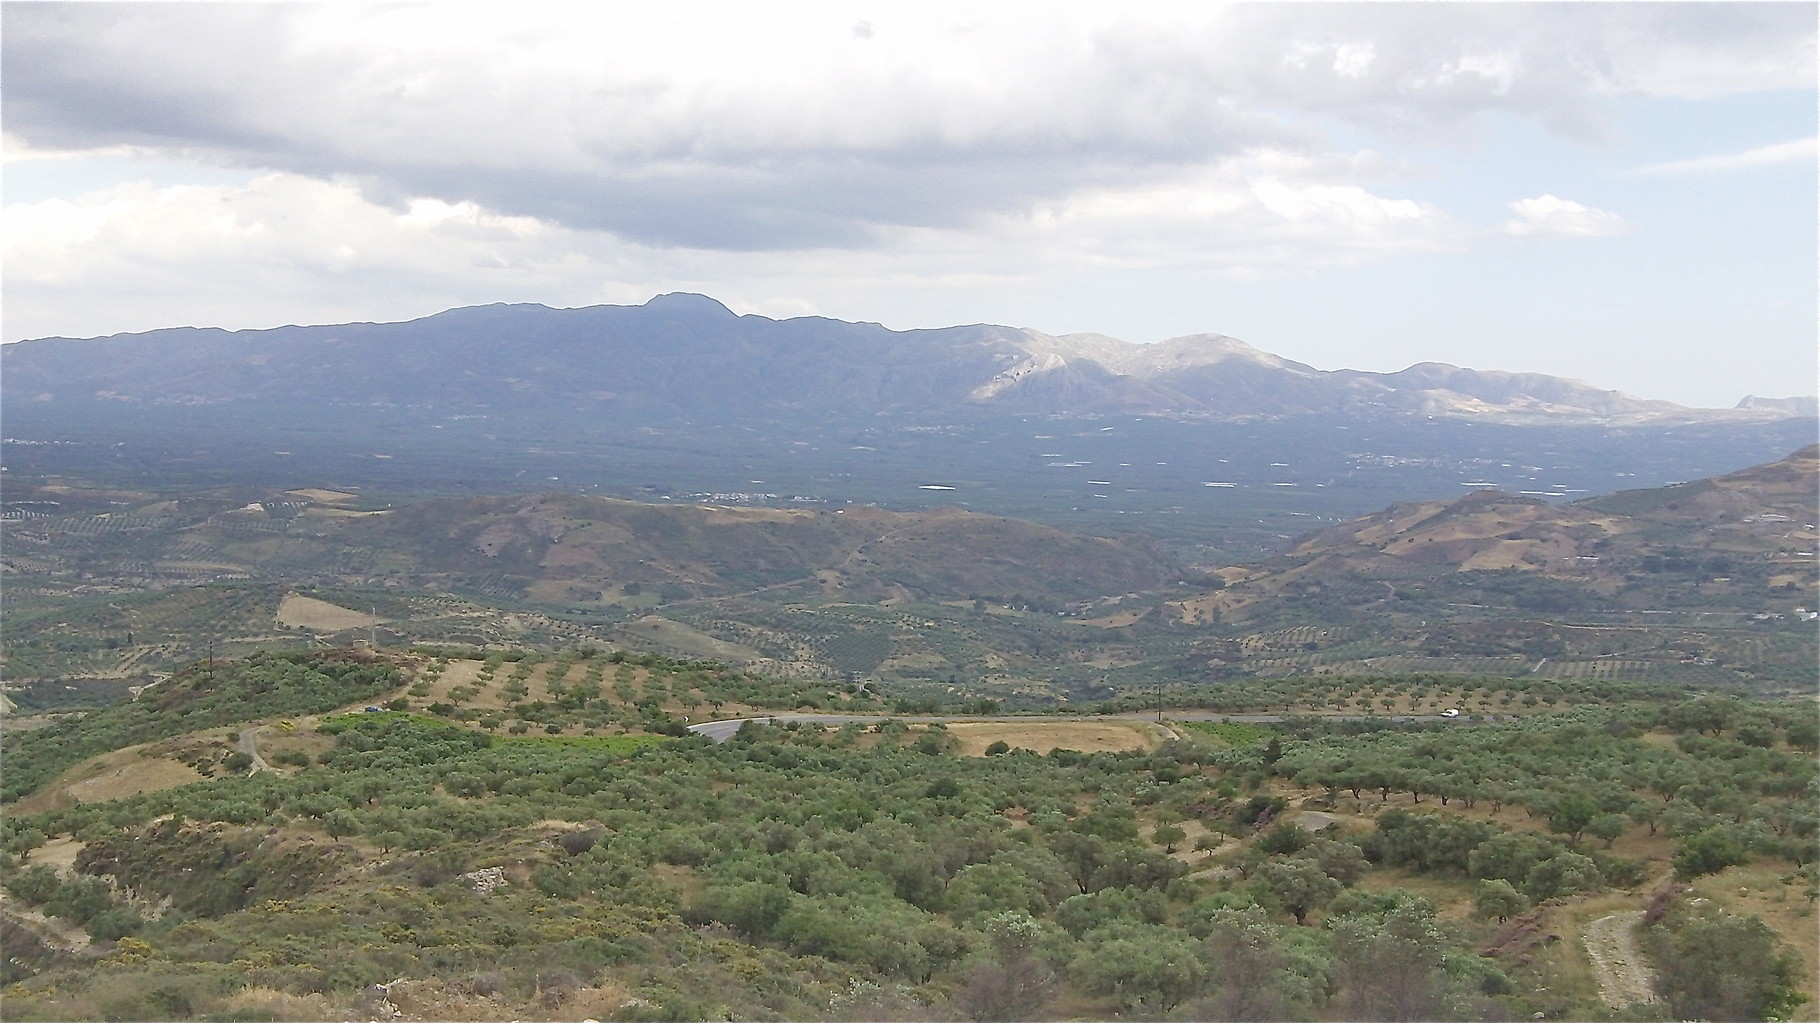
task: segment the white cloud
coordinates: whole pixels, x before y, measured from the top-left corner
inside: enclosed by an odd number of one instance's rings
[[[1078,5],[1023,7],[888,4],[864,13],[871,34],[856,33],[852,7],[820,4],[507,5],[11,4],[4,7],[7,128],[41,149],[142,146],[321,177],[348,175],[384,202],[425,195],[665,245],[750,250],[872,246],[898,228],[956,228],[1062,201],[1084,188],[1141,187],[1160,167],[1213,166],[1263,146],[1317,156],[1335,149],[1334,125],[1444,140],[1465,135],[1480,114],[1514,113],[1574,135],[1597,132],[1605,97],[1620,94],[1674,95],[1813,83],[1813,24],[1798,4],[1362,4]]]
[[[1377,56],[1376,47],[1368,41],[1361,43],[1343,44],[1335,48],[1333,67],[1335,73],[1346,78],[1359,78],[1368,73]]]
[[[1504,224],[1506,234],[1517,236],[1596,237],[1627,233],[1632,226],[1620,215],[1548,194],[1520,200],[1507,204],[1518,215]]]
[[[1819,149],[1815,136],[1754,148],[1742,152],[1710,155],[1643,166],[1629,171],[1628,176],[1670,176],[1720,174],[1814,160]]]
[[[399,211],[371,203],[352,185],[287,174],[267,174],[240,188],[220,186],[155,187],[136,182],[70,199],[11,204],[3,211],[8,340],[49,333],[100,334],[177,323],[265,327],[282,320],[365,319],[377,315],[421,315],[453,303],[470,287],[514,297],[572,285],[578,272],[594,280],[608,266],[577,251],[570,233],[530,218],[493,215],[472,204],[420,199]],[[84,300],[97,293],[110,296],[104,304]]]
[[[818,296],[849,294],[889,284],[933,295],[1000,282],[1103,269],[1166,267],[1252,280],[1458,246],[1458,227],[1434,206],[1320,180],[1325,163],[1261,151],[1221,165],[1154,175],[1150,181],[1082,189],[1020,213],[994,216],[964,227],[899,227],[869,249],[809,248],[763,254],[645,244],[608,233],[573,229],[538,218],[504,215],[475,202],[416,197],[391,205],[375,204],[348,181],[327,182],[296,174],[264,174],[243,187],[122,185],[71,199],[12,204],[4,210],[9,339],[55,333],[98,334],[179,322],[258,327],[280,321],[409,316],[475,300],[540,301],[556,305],[635,300],[666,290],[700,290],[754,311],[803,311]],[[109,304],[82,303],[79,295],[111,293]]]
[[[103,147],[85,147],[73,150],[48,149],[31,145],[27,140],[10,131],[0,131],[0,151],[7,165],[21,164],[40,161],[63,160],[80,157],[110,156],[121,157],[150,156],[152,152],[141,147],[122,145]]]

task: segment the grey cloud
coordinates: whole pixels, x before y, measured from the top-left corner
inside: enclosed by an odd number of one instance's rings
[[[747,251],[869,246],[891,227],[965,228],[994,213],[1023,213],[1045,195],[1058,195],[1098,180],[1127,180],[1132,172],[1123,167],[1059,167],[1050,161],[976,156],[965,161],[926,161],[912,165],[805,154],[777,168],[700,165],[668,175],[611,175],[468,167],[386,168],[384,177],[367,178],[367,194],[399,203],[413,195],[430,194],[546,219],[575,228],[607,231],[648,244]]]
[[[210,11],[195,4],[33,4],[0,5],[0,51],[5,89],[0,94],[0,114],[10,130],[45,146],[166,145],[200,144],[230,148],[255,148],[278,141],[279,135],[258,130],[240,116],[240,101],[253,98],[242,86],[234,52],[265,50],[276,41],[283,27],[270,10],[253,5],[221,5]],[[226,74],[211,73],[211,67],[230,71]]]

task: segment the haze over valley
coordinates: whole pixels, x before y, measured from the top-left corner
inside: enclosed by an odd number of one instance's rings
[[[650,499],[795,505],[858,502],[898,509],[950,505],[1100,533],[1146,532],[1187,553],[1204,546],[1227,556],[1272,550],[1306,529],[1410,498],[1445,498],[1482,486],[1564,498],[1690,479],[1781,456],[1811,438],[1811,414],[1798,406],[1699,411],[1545,376],[1424,364],[1394,375],[1315,370],[1212,334],[1151,347],[985,326],[894,333],[875,324],[737,317],[701,296],[666,296],[641,306],[563,310],[505,305],[453,311],[427,320],[238,332],[180,329],[94,340],[39,340],[5,349],[10,471],[31,473],[66,467],[119,483],[158,481],[175,471],[198,483],[363,488],[381,495],[551,489]]]
[[[324,1021],[1794,1020],[1820,1006],[1820,370],[1815,28],[1812,3],[722,4],[114,4],[0,3],[5,324],[0,360],[0,1020]]]

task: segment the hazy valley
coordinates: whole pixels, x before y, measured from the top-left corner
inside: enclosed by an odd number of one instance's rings
[[[7,346],[4,521],[6,1018],[360,1019],[1787,1018],[1815,993],[1815,763],[1820,453],[1805,405],[1695,411],[1546,377],[1422,365],[1395,375],[1313,370],[1211,334],[1151,346],[982,326],[898,333],[870,324],[737,317],[700,296],[667,296],[642,307],[465,309],[409,324],[152,334]]]

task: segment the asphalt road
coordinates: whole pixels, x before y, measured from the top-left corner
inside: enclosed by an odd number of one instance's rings
[[[783,713],[774,715],[720,720],[691,725],[688,730],[720,743],[733,736],[745,721],[770,722],[810,721],[827,724],[870,723],[893,719],[913,723],[953,723],[964,722],[1027,723],[1050,722],[1133,721],[1157,722],[1155,714],[1145,714],[1031,716],[851,715],[804,713]],[[1163,720],[1203,720],[1254,723],[1273,723],[1285,720],[1285,715],[1224,714],[1210,711],[1182,710],[1164,712]],[[1383,716],[1379,715],[1324,715],[1331,720],[1383,720],[1399,722],[1435,722],[1462,719],[1430,715]]]

